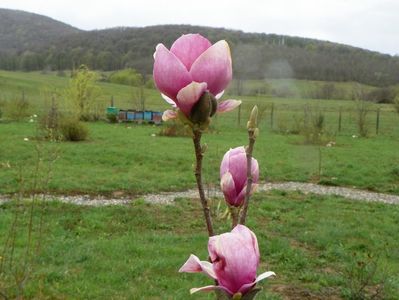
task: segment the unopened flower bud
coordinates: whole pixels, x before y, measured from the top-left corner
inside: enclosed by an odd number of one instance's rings
[[[193,107],[190,114],[190,121],[195,124],[203,124],[207,122],[208,122],[209,118],[213,116],[216,112],[217,108],[217,103],[216,99],[212,94],[208,92],[204,92],[203,94],[198,101]]]
[[[255,105],[252,110],[250,116],[249,120],[247,124],[247,129],[253,129],[257,128],[257,123],[258,111],[258,107]]]

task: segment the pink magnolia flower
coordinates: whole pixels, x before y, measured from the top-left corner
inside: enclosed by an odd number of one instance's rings
[[[156,86],[161,92],[164,99],[173,106],[178,108],[188,119],[191,119],[193,108],[206,92],[219,99],[232,78],[232,64],[230,50],[226,41],[222,40],[212,45],[209,40],[198,34],[186,34],[177,39],[173,44],[169,50],[162,44],[157,44],[154,56],[154,64],[153,75]],[[213,115],[215,111],[222,112],[229,111],[240,105],[241,101],[233,100],[228,100],[218,103],[214,100],[212,106],[218,106],[209,108],[209,116]],[[163,115],[164,120],[172,119],[177,117],[176,111],[168,110]]]
[[[231,297],[240,292],[242,296],[251,291],[259,281],[276,274],[273,272],[266,272],[256,277],[256,272],[259,265],[259,260],[260,256],[257,239],[253,232],[243,225],[238,225],[230,232],[215,236],[209,238],[208,249],[211,262],[205,261],[200,261],[198,257],[192,254],[186,262],[180,269],[179,272],[186,272],[190,273],[201,272],[216,280],[219,285],[212,285],[199,288],[194,288],[190,290],[190,294],[200,291],[222,290]]]
[[[220,169],[221,187],[226,201],[229,205],[237,207],[241,206],[245,198],[247,183],[247,160],[245,148],[241,146],[230,150],[226,152],[221,163]],[[251,172],[253,180],[251,191],[251,194],[256,189],[259,176],[259,166],[256,159],[252,158],[251,167]]]

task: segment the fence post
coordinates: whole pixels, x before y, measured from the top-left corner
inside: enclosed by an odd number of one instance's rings
[[[237,122],[238,126],[240,126],[241,120],[241,110],[242,104],[238,106],[238,117]]]
[[[270,116],[270,120],[271,130],[273,130],[274,120],[274,102],[272,102]]]
[[[338,126],[338,132],[341,132],[342,116],[342,108],[340,105],[339,109],[339,113]]]
[[[112,94],[111,99],[110,105],[111,103],[111,105],[109,106],[114,107],[114,97]]]
[[[379,133],[380,116],[380,108],[377,109],[376,124],[376,135],[380,134]]]

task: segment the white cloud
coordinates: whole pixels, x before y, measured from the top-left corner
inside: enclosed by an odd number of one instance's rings
[[[95,1],[57,0],[50,1],[38,0],[0,0],[0,7],[25,10],[46,15],[79,28],[88,30],[118,26],[144,26],[160,24],[191,24],[231,28],[246,31],[284,34],[330,40],[386,53],[395,54],[399,53],[399,1],[393,0],[336,0],[332,1],[318,0],[270,0],[266,1],[254,0],[214,0],[190,1],[172,0],[166,1],[146,0],[142,1],[132,0]]]

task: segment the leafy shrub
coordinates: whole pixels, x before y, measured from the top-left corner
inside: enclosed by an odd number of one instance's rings
[[[40,117],[39,122],[39,128],[44,138],[50,140],[60,140],[62,136],[61,134],[60,127],[60,120],[61,116],[58,107],[57,103],[56,103],[54,98],[53,98],[50,106],[47,112]]]
[[[66,104],[65,110],[71,111],[79,120],[86,121],[91,121],[98,120],[104,110],[103,103],[99,102],[99,98],[101,91],[96,83],[97,79],[97,74],[89,70],[85,65],[81,65],[78,70],[74,71],[68,87],[65,91]]]
[[[151,78],[149,79],[145,82],[145,87],[149,89],[155,89],[155,84],[153,79]]]
[[[325,121],[324,114],[319,111],[315,113],[310,112],[308,116],[304,117],[307,118],[307,122],[304,122],[304,125],[301,131],[305,138],[305,142],[311,144],[320,144],[322,140],[322,136],[324,133]]]
[[[143,81],[142,75],[137,72],[136,70],[132,69],[124,69],[126,70],[117,71],[110,75],[109,80],[112,83],[122,84],[127,85],[134,86],[138,86],[142,85]]]
[[[117,123],[118,119],[117,120],[117,115],[113,113],[107,113],[106,117],[109,122],[112,123]]]
[[[12,100],[8,101],[5,106],[5,116],[12,120],[21,120],[31,115],[30,112],[31,107],[29,103],[25,97],[23,93],[22,96]]]
[[[356,104],[357,122],[358,132],[359,136],[363,137],[367,137],[369,132],[368,130],[367,121],[367,117],[369,110],[369,104],[365,102],[367,101],[361,100],[356,100]]]
[[[393,103],[395,96],[395,92],[393,88],[385,87],[381,88],[377,88],[366,94],[365,99],[369,101],[372,101],[378,103]]]
[[[73,118],[66,118],[68,119],[63,119],[61,122],[60,129],[63,139],[67,141],[83,141],[87,139],[88,135],[88,130],[87,126],[83,123]]]

